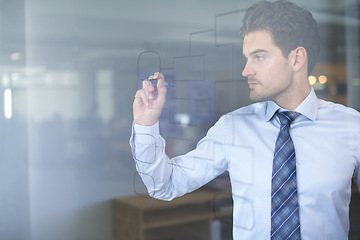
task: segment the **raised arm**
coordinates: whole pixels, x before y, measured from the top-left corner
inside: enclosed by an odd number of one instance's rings
[[[226,126],[222,123],[214,130],[209,132],[206,137],[199,142],[196,149],[186,154],[170,159],[165,152],[165,141],[160,135],[158,121],[166,100],[166,88],[164,85],[164,77],[161,73],[156,73],[143,82],[143,88],[137,91],[133,105],[134,115],[134,123],[130,140],[130,144],[137,171],[144,183],[150,196],[156,198],[164,200],[171,200],[176,197],[181,196],[202,186],[223,172],[227,169],[226,155],[223,147],[217,142],[223,142],[225,130]],[[150,81],[153,79],[158,79],[156,87]]]

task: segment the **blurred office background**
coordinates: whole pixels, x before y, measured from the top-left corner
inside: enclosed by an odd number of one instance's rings
[[[131,133],[132,115],[132,101],[141,79],[155,71],[161,71],[177,88],[169,90],[167,106],[162,117],[161,131],[168,142],[167,152],[172,156],[191,150],[206,131],[221,115],[249,103],[247,82],[240,76],[244,62],[241,55],[241,43],[237,35],[240,27],[243,10],[256,1],[250,0],[199,1],[91,0],[0,0],[0,226],[0,239],[9,240],[108,240],[113,239],[112,199],[122,197],[145,194],[145,190],[136,172],[128,142]],[[323,43],[319,64],[309,79],[319,97],[346,105],[360,110],[359,32],[360,28],[360,0],[295,0],[294,2],[312,11],[319,24]],[[351,236],[360,235],[360,222],[359,205],[351,208],[352,225]],[[354,201],[359,201],[358,193],[354,193]]]

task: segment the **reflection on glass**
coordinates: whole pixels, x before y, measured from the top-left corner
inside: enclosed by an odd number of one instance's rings
[[[11,89],[8,88],[4,90],[4,114],[6,119],[11,119],[12,115],[12,93]]]

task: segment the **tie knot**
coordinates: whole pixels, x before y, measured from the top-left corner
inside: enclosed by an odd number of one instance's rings
[[[297,118],[300,114],[301,113],[291,111],[288,111],[284,112],[278,112],[276,113],[279,118],[279,119],[281,123],[281,125],[285,125],[290,126],[291,122]]]

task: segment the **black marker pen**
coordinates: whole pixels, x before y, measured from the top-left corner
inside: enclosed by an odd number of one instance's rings
[[[175,89],[175,85],[171,83],[165,82],[164,80],[164,86],[168,89]],[[149,79],[149,80],[153,85],[157,85],[158,79]]]

